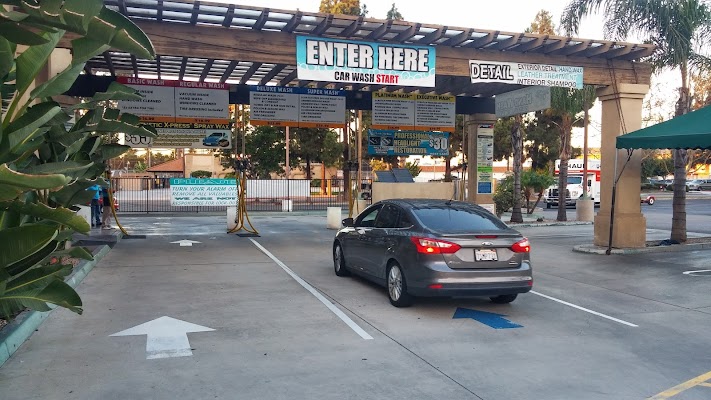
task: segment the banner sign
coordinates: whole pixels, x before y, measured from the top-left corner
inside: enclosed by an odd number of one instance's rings
[[[237,206],[237,184],[235,179],[213,179],[209,178],[205,179],[193,178],[170,178],[171,200],[171,206]]]
[[[124,77],[117,77],[118,82],[135,89],[144,97],[139,100],[122,100],[118,102],[120,111],[138,115],[141,121],[155,128],[158,133],[158,138],[150,138],[132,135],[124,135],[124,143],[132,147],[193,148],[231,147],[231,133],[229,115],[229,85],[221,83],[178,81]]]
[[[495,96],[495,109],[496,117],[500,118],[542,110],[550,108],[551,104],[551,92],[550,87],[534,86],[510,92],[499,94]]]
[[[449,133],[445,132],[400,131],[390,130],[380,130],[370,129],[368,133],[368,155],[393,156],[420,155],[441,156],[445,156],[449,154]]]
[[[299,80],[313,80],[318,81],[405,86],[428,87],[435,87],[435,75],[436,55],[434,46],[401,45],[301,36],[296,36],[297,75]]]
[[[565,66],[560,66],[541,64],[503,62],[470,60],[470,69],[471,83],[499,83],[536,86],[540,86],[559,87],[581,89],[583,88],[583,67]]]
[[[494,141],[494,127],[490,124],[483,124],[478,126],[477,133],[477,194],[493,194],[493,171]]]
[[[280,126],[287,126],[305,128],[344,128],[346,115],[345,108],[346,102],[345,91],[324,89],[266,86],[256,86],[250,88],[250,124],[257,126],[263,125]]]
[[[397,130],[404,129],[428,131],[441,131],[454,132],[456,119],[455,106],[455,96],[395,93],[381,92],[372,92],[372,127],[376,129]]]

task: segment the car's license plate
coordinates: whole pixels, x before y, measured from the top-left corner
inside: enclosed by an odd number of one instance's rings
[[[495,249],[478,249],[476,250],[475,251],[475,260],[478,261],[496,261],[498,260],[497,255],[497,253]]]

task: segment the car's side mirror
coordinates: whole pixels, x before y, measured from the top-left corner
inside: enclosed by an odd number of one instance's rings
[[[352,218],[347,218],[342,220],[342,225],[345,227],[353,227],[354,225],[354,219]]]

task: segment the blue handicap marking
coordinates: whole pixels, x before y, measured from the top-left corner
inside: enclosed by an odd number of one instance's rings
[[[505,318],[505,315],[482,311],[463,308],[457,308],[453,316],[453,319],[472,319],[496,329],[505,329],[520,328],[524,326],[512,322]]]

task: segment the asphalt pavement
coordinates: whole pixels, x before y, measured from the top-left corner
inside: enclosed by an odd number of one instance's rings
[[[82,317],[61,309],[56,311],[0,370],[1,399],[315,399],[581,399],[657,399],[708,400],[711,396],[711,353],[707,336],[711,328],[710,276],[697,271],[710,270],[711,251],[607,256],[573,253],[574,245],[592,242],[592,225],[525,227],[519,229],[531,239],[535,289],[508,305],[496,305],[485,299],[419,299],[412,308],[400,309],[390,306],[384,289],[360,279],[334,276],[330,248],[335,231],[327,230],[325,215],[272,214],[250,216],[261,236],[243,237],[226,233],[224,216],[156,217],[124,217],[122,222],[136,238],[121,240],[77,288],[86,306]],[[662,237],[666,232],[650,227],[648,235]]]

